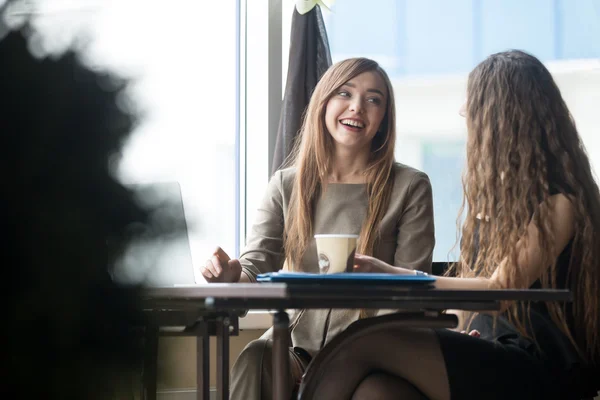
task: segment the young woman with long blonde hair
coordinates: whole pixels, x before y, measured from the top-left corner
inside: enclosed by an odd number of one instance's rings
[[[392,87],[387,74],[376,62],[362,57],[338,62],[323,75],[316,87],[307,110],[298,145],[288,168],[280,170],[272,177],[245,249],[238,260],[230,258],[219,248],[201,271],[209,282],[255,282],[257,274],[280,270],[286,261],[289,270],[319,272],[314,235],[322,233],[359,234],[358,251],[385,261],[385,267],[372,272],[399,272],[398,267],[430,270],[434,244],[432,193],[430,181],[424,173],[395,162],[395,105]],[[299,380],[309,360],[326,343],[361,316],[360,310],[300,310],[292,319],[290,359],[292,372],[290,388]],[[249,344],[232,367],[232,399],[271,398],[270,330],[262,338]]]
[[[592,173],[589,160],[568,109],[551,75],[538,59],[521,51],[511,51],[491,55],[469,74],[466,106],[463,110],[468,130],[466,172],[464,178],[466,213],[462,231],[461,260],[446,277],[438,277],[436,285],[441,288],[473,289],[516,288],[568,288],[573,294],[573,303],[506,303],[499,315],[478,314],[466,320],[466,329],[473,329],[473,336],[447,330],[413,330],[394,327],[394,323],[375,318],[370,323],[352,327],[329,348],[327,361],[315,360],[316,370],[307,372],[301,398],[384,399],[578,399],[594,397],[600,386],[600,209],[600,194]],[[361,265],[375,265],[381,269],[384,262],[371,257],[357,255],[356,262]]]

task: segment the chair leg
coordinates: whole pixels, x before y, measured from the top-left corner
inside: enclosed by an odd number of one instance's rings
[[[218,322],[216,330],[217,330],[217,400],[229,400],[229,360],[230,352],[229,345],[230,325],[229,318],[224,318],[223,320]]]
[[[289,400],[290,388],[287,387],[290,374],[289,355],[289,317],[287,313],[281,310],[274,315],[273,334],[273,396],[274,400]]]
[[[158,347],[159,331],[158,327],[149,326],[145,328],[144,343],[144,361],[142,375],[142,387],[141,400],[156,400],[157,394],[157,365]]]
[[[197,342],[197,391],[196,398],[199,400],[209,400],[210,396],[210,379],[209,381],[210,373],[210,345],[208,327],[206,321],[201,321],[198,323]]]

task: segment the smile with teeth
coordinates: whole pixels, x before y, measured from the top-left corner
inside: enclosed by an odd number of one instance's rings
[[[347,119],[343,119],[339,121],[344,125],[357,128],[364,128],[364,123],[356,120]]]

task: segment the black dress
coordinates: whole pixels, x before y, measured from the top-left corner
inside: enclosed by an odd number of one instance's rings
[[[451,399],[463,400],[478,399],[555,399],[559,400],[593,398],[600,389],[600,369],[596,366],[584,366],[575,349],[567,338],[552,321],[544,303],[532,303],[529,312],[530,322],[525,325],[530,336],[534,335],[538,345],[521,335],[505,316],[499,316],[496,320],[491,316],[479,313],[471,323],[470,329],[477,329],[482,335],[478,338],[448,330],[436,330],[444,357],[451,391]],[[573,245],[571,241],[560,255],[557,264],[557,287],[566,288],[568,267]],[[572,327],[572,314],[567,306],[567,323]],[[537,281],[531,288],[541,287]]]

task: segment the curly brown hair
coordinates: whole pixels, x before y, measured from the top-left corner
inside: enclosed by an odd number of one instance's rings
[[[550,73],[538,59],[524,52],[514,50],[490,55],[470,73],[467,88],[467,166],[463,176],[464,198],[459,221],[464,217],[461,245],[461,262],[456,264],[451,272],[463,276],[491,277],[498,264],[504,260],[508,264],[508,287],[521,288],[527,285],[517,261],[518,253],[517,242],[527,240],[526,232],[531,222],[539,231],[539,241],[544,265],[550,265],[539,279],[543,288],[567,287],[573,294],[573,304],[546,303],[551,318],[570,339],[585,360],[597,360],[600,355],[600,195],[585,149],[569,111]],[[556,258],[552,260],[554,235],[547,199],[558,192],[571,198],[575,215],[575,234],[571,241],[571,255],[566,271],[559,271]],[[510,305],[508,315],[519,331],[527,336],[522,312],[530,305],[521,303]]]

